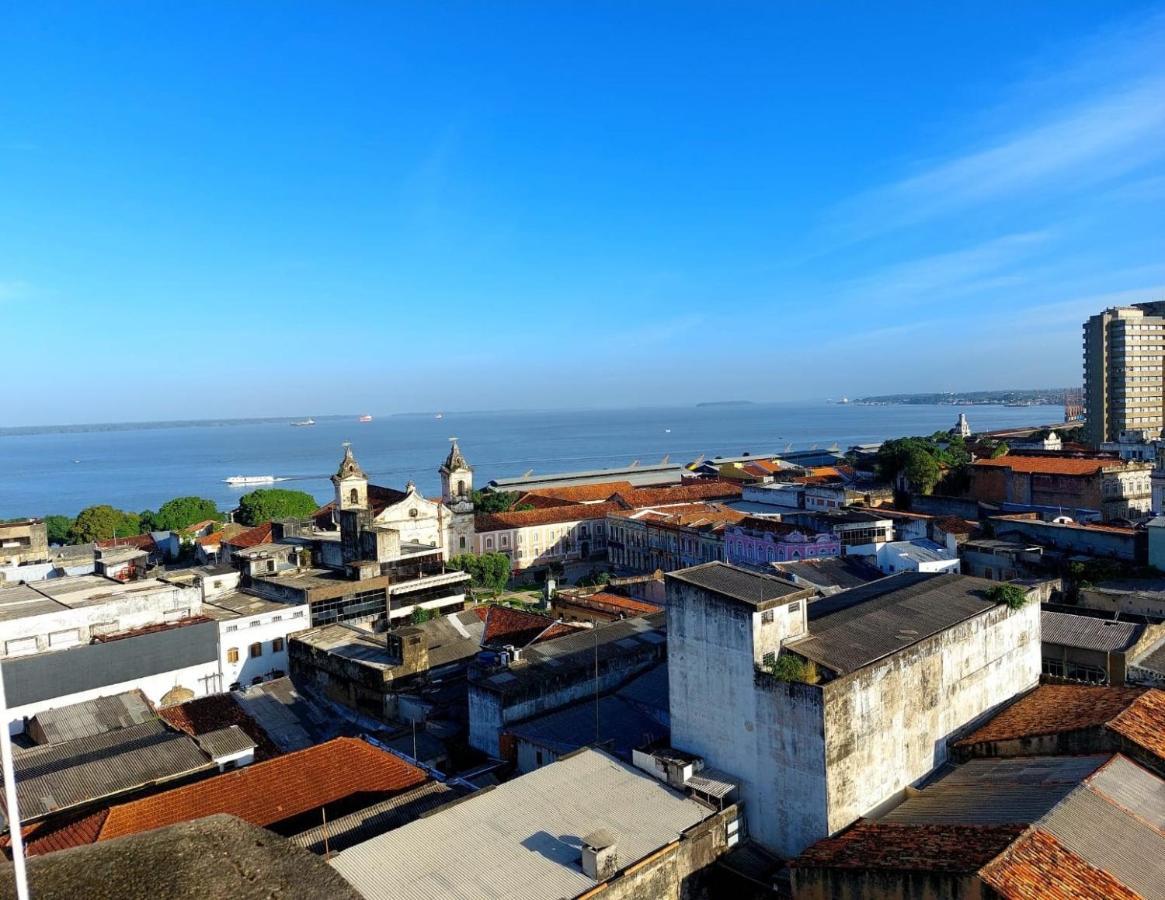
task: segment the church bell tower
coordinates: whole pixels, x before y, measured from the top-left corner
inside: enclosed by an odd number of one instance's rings
[[[442,503],[449,509],[451,516],[446,528],[445,546],[447,559],[465,553],[475,552],[474,535],[473,470],[460,451],[456,438],[451,438],[452,445],[449,454],[439,470],[442,488]]]

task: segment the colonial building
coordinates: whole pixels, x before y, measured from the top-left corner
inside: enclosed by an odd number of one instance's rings
[[[836,557],[841,555],[841,541],[835,534],[828,532],[816,534],[804,527],[799,527],[769,518],[749,516],[726,528],[726,562],[738,565],[765,565],[775,562],[794,562],[802,560]]]
[[[664,572],[712,561],[725,559],[725,530],[745,518],[744,514],[717,503],[692,503],[677,506],[614,511],[607,516],[609,561],[617,571],[638,573],[660,571]]]
[[[445,545],[447,558],[474,551],[474,538],[473,470],[462,454],[455,438],[453,439],[449,454],[439,470],[442,488],[442,501],[449,513],[448,520],[445,524]]]
[[[1008,454],[997,458],[976,460],[971,467],[971,495],[980,502],[1002,505],[1006,509],[1034,509],[1054,512],[1058,510],[1077,518],[1077,510],[1099,512],[1104,519],[1141,516],[1148,513],[1152,504],[1151,475],[1153,466],[1150,462],[1126,461],[1109,457]]]

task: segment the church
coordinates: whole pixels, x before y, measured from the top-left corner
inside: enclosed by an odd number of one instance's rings
[[[397,555],[402,546],[423,546],[442,549],[445,560],[474,550],[473,472],[454,438],[448,455],[439,469],[442,491],[441,500],[425,498],[411,481],[401,490],[371,484],[356,460],[350,445],[346,445],[344,456],[335,475],[331,479],[335,489],[335,499],[317,511],[314,517],[318,528],[340,529],[344,561],[353,562],[359,559],[381,559]],[[365,549],[362,543],[376,544]]]

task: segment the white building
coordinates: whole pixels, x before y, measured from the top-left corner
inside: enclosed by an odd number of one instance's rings
[[[667,620],[670,712],[673,747],[702,756],[708,765],[739,779],[751,837],[783,857],[791,857],[818,840],[834,834],[923,779],[945,760],[948,736],[1038,682],[1041,667],[1040,604],[1032,602],[1015,611],[989,599],[990,582],[958,575],[898,574],[808,604],[809,595],[780,580],[717,562],[667,575]]]
[[[232,592],[208,600],[203,606],[203,615],[215,620],[218,626],[219,660],[221,679],[226,690],[236,690],[284,676],[289,672],[287,641],[290,634],[310,628],[310,609],[307,603],[295,605],[281,603],[246,594]]]
[[[888,575],[903,572],[945,573],[959,574],[960,570],[960,562],[957,554],[932,541],[924,539],[906,541],[894,541],[878,545],[874,559],[879,570]]]

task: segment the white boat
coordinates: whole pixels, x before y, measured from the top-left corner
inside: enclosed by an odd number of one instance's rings
[[[365,414],[367,415],[362,415],[357,419],[361,423],[367,423],[373,421],[373,416]]]
[[[286,479],[270,475],[262,475],[258,476],[232,476],[224,479],[224,483],[232,485],[240,485],[261,484],[278,482]]]
[[[315,420],[310,417],[307,419],[290,423],[294,427],[298,427],[313,426],[316,424]]]

